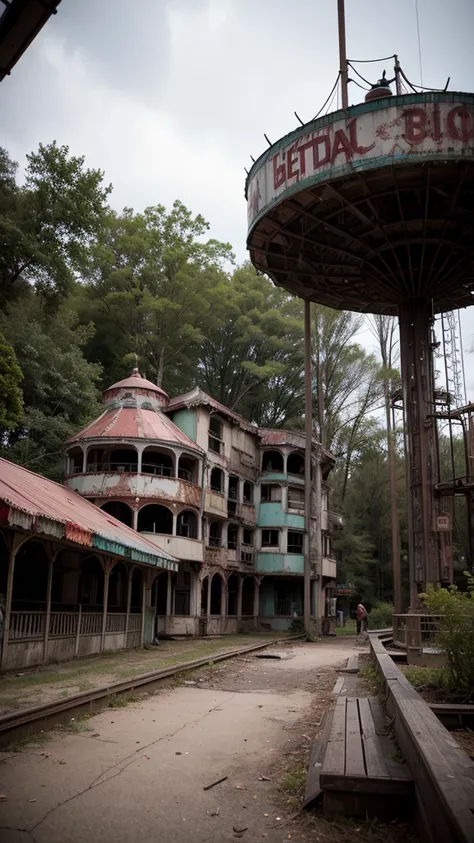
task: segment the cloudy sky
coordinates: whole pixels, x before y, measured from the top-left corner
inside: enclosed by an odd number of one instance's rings
[[[88,165],[101,168],[114,187],[111,203],[119,210],[125,205],[138,210],[158,202],[169,206],[176,197],[209,220],[212,236],[231,243],[239,262],[246,258],[246,211],[244,197],[244,168],[267,147],[263,132],[274,142],[297,125],[294,110],[305,121],[314,116],[328,96],[338,72],[336,0],[62,0],[60,7],[0,88],[0,142],[21,165],[27,152],[52,140],[68,145],[74,154],[85,154]],[[397,53],[408,77],[416,83],[442,88],[450,75],[450,90],[474,90],[474,0],[418,0],[421,66],[415,0],[398,0],[393,5],[379,0],[346,0],[348,58],[367,59]],[[474,346],[474,309],[463,317],[465,347]],[[390,61],[380,64],[357,66],[375,81],[385,67],[390,77]],[[351,85],[351,102],[361,101],[365,92]],[[468,379],[470,395],[474,400],[474,375]],[[361,339],[369,347],[374,342],[367,332]]]

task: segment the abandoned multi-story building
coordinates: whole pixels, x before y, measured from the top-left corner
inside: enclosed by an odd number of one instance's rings
[[[285,630],[303,609],[304,542],[305,438],[301,433],[258,428],[198,389],[170,400],[166,393],[134,369],[131,376],[106,389],[104,396],[104,413],[67,443],[65,484],[138,532],[162,550],[179,560],[178,572],[166,571],[158,576],[153,597],[156,608],[156,632],[177,635],[211,634],[270,628]],[[320,517],[313,520],[321,531],[322,559],[312,569],[314,583],[320,577],[321,589],[312,588],[312,614],[324,617],[336,578],[336,563],[331,551],[331,532],[342,520],[329,510],[327,477],[334,464],[334,456],[313,443],[313,473],[321,472],[321,500],[313,500],[314,513],[320,506]]]

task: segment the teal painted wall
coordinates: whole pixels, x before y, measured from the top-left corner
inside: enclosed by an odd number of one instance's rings
[[[286,482],[287,478],[286,474],[274,472],[269,472],[267,473],[262,473],[260,476],[260,483],[272,482],[272,481],[276,482],[281,481]]]
[[[196,411],[192,409],[182,409],[175,412],[172,417],[172,421],[193,441],[197,441],[197,434]]]
[[[260,503],[257,521],[257,525],[263,527],[292,527],[296,529],[304,529],[304,516],[288,513],[283,510],[280,502],[264,502]]]
[[[286,572],[300,575],[304,575],[304,556],[299,554],[262,553],[258,553],[257,556],[256,568],[257,572],[279,573]]]

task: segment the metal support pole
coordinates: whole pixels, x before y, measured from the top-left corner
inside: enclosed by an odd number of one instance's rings
[[[345,15],[345,4],[344,0],[338,0],[338,21],[339,43],[340,72],[341,84],[341,89],[342,109],[348,109],[348,75],[346,51]]]
[[[305,300],[304,311],[305,372],[305,500],[305,543],[304,566],[304,628],[307,636],[311,635],[311,617],[310,613],[311,595],[310,591],[311,585],[311,512],[312,495],[311,468],[312,428],[312,389],[311,366],[311,306],[309,300]]]
[[[47,663],[48,648],[51,613],[51,606],[52,584],[55,555],[51,554],[48,563],[47,594],[46,592],[46,609],[43,648],[43,663]]]
[[[394,608],[395,614],[400,614],[402,610],[401,579],[401,570],[399,528],[397,501],[397,489],[396,476],[395,453],[394,431],[392,429],[392,422],[390,409],[390,401],[389,386],[386,381],[384,385],[387,434],[389,478],[390,492],[391,524],[392,562],[394,597]]]

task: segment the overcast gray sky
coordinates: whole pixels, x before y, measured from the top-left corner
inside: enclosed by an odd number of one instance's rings
[[[88,166],[100,167],[114,187],[111,203],[119,210],[125,205],[138,210],[158,202],[170,206],[176,197],[209,220],[212,236],[231,243],[239,261],[246,259],[246,211],[244,197],[244,168],[267,147],[263,132],[274,142],[297,125],[294,110],[306,122],[320,109],[334,82],[338,71],[337,0],[62,0],[60,7],[0,88],[0,142],[21,165],[27,152],[52,140],[69,145],[73,153],[85,155]],[[418,0],[423,85],[442,87],[450,75],[450,90],[474,90],[474,0]],[[398,0],[390,5],[382,0],[346,0],[348,58],[365,59],[398,53],[404,71],[413,82],[421,83],[415,0]],[[474,343],[474,310],[463,314],[465,346]],[[384,68],[391,75],[390,61],[377,65],[359,65],[359,71],[375,80]],[[352,85],[351,102],[360,102],[365,93]],[[470,397],[474,399],[474,366],[469,358],[473,375],[468,378]],[[374,342],[367,332],[361,339],[369,348]]]

